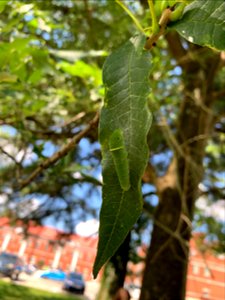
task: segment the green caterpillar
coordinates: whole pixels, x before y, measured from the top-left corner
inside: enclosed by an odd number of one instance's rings
[[[129,166],[128,157],[127,159],[128,154],[125,148],[123,133],[121,129],[116,129],[111,135],[109,139],[109,149],[112,154],[114,164],[121,188],[125,191],[128,191],[130,188],[130,181]]]

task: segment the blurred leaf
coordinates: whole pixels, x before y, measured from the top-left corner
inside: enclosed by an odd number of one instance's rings
[[[4,11],[5,7],[9,1],[10,0],[1,0],[0,3],[0,13]]]
[[[81,77],[82,78],[86,79],[90,79],[90,77],[94,79],[96,85],[100,85],[101,83],[101,71],[97,66],[93,65],[86,64],[86,63],[80,60],[78,61],[77,61],[73,64],[71,64],[67,62],[60,62],[58,65],[58,67],[62,69],[65,72],[73,76]]]
[[[32,9],[33,9],[34,5],[35,4],[27,4],[23,5],[20,5],[16,10],[16,12],[23,14],[26,13]]]
[[[16,82],[17,80],[17,76],[9,73],[3,72],[1,72],[0,75],[0,82],[9,82],[13,83],[11,82]]]
[[[103,50],[96,50],[84,51],[80,51],[62,50],[50,49],[50,53],[60,58],[62,58],[70,61],[73,62],[84,57],[96,57],[107,56],[107,51]]]
[[[42,79],[42,75],[43,73],[41,69],[38,69],[36,70],[32,73],[28,79],[28,83],[32,84],[36,84]]]

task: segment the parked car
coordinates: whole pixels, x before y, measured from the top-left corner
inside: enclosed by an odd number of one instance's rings
[[[24,272],[29,275],[32,275],[37,269],[35,265],[31,264],[28,264],[24,266]]]
[[[83,278],[82,274],[75,272],[70,272],[66,277],[65,281],[64,279],[63,289],[68,291],[77,293],[82,294],[84,293],[85,289],[85,282]]]
[[[20,258],[16,255],[9,253],[5,252],[1,252],[3,253],[0,253],[0,273],[5,276],[9,276],[12,280],[18,280],[20,274],[23,270],[23,264],[24,266],[22,259]]]
[[[59,281],[64,281],[66,277],[66,273],[61,270],[57,269],[53,270],[46,270],[46,271],[42,273],[40,277],[43,278]]]

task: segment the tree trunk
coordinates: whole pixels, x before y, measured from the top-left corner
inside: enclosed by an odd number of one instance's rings
[[[189,53],[185,50],[177,36],[167,36],[168,44],[173,55],[181,65],[183,72],[184,94],[179,113],[177,125],[177,135],[176,140],[171,134],[167,134],[173,146],[174,156],[166,174],[162,177],[157,179],[157,187],[159,199],[159,204],[154,217],[154,226],[151,238],[151,243],[147,255],[140,300],[180,300],[185,299],[185,290],[189,248],[188,246],[191,235],[191,224],[193,216],[195,201],[198,195],[198,186],[202,178],[203,172],[203,163],[205,145],[213,127],[213,116],[211,109],[214,100],[212,96],[213,92],[213,82],[219,63],[219,56],[214,54],[209,50],[193,45],[189,46]],[[195,51],[195,57],[191,56],[190,51]],[[182,60],[185,54],[188,59]]]
[[[110,262],[112,265],[115,272],[115,274],[110,286],[109,293],[113,298],[115,294],[116,294],[118,290],[124,286],[125,277],[127,273],[127,265],[129,258],[130,243],[131,233],[129,233],[124,241],[110,260]]]
[[[106,264],[102,280],[101,281],[101,285],[97,298],[97,300],[106,300],[113,299],[119,289],[124,286],[124,283],[127,272],[127,264],[129,259],[130,241],[131,237],[131,233],[128,233],[127,237],[107,264]]]
[[[187,265],[187,256],[188,254],[186,245],[174,235],[171,235],[177,231],[179,223],[181,211],[181,199],[178,190],[167,187],[162,193],[160,201],[155,217],[156,222],[155,223],[151,240],[151,244],[147,254],[146,265],[143,282],[141,297],[142,300],[154,299],[157,300],[164,300],[168,299],[175,300],[179,300],[184,299],[184,290]],[[168,232],[169,229],[171,233]]]

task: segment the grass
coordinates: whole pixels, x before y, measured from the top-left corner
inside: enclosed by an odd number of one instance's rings
[[[1,280],[0,281],[0,299],[3,300],[73,300],[81,300],[81,297],[77,297],[74,295],[71,296],[67,295],[52,293],[41,290],[36,289],[34,288],[30,288],[11,283],[5,282]]]

